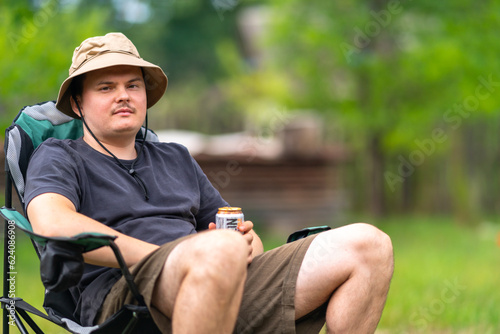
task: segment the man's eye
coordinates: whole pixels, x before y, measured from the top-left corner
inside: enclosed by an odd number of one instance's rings
[[[99,90],[102,91],[106,91],[110,90],[110,87],[108,86],[103,86],[102,88],[101,86]]]

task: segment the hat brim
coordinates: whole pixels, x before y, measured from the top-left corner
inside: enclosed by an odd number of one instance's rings
[[[123,53],[110,52],[96,56],[85,63],[68,77],[62,84],[60,88],[56,104],[57,109],[69,116],[75,118],[80,118],[73,112],[70,101],[71,94],[69,88],[73,79],[78,76],[89,72],[109,67],[124,65],[141,67],[144,71],[144,79],[146,83],[147,101],[147,108],[151,107],[158,102],[165,92],[168,84],[168,78],[160,67],[144,60],[131,55]]]

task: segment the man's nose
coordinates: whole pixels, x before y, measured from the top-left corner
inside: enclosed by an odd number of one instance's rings
[[[117,91],[116,98],[117,102],[125,101],[129,101],[130,97],[129,93],[126,87],[124,86],[119,86],[117,87]]]

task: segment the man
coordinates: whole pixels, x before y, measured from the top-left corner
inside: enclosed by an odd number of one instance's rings
[[[132,43],[122,34],[112,33],[105,36],[87,39],[75,50],[69,76],[61,86],[57,103],[58,109],[73,117],[80,117],[85,124],[83,138],[74,141],[49,139],[34,152],[28,171],[26,193],[27,212],[35,232],[49,236],[71,236],[84,232],[99,232],[118,236],[116,242],[133,274],[157,325],[164,333],[317,333],[326,322],[328,333],[373,333],[381,316],[393,271],[392,245],[388,236],[371,225],[359,223],[332,230],[288,244],[264,253],[261,241],[253,230],[253,224],[246,220],[239,231],[217,230],[212,222],[218,208],[227,205],[183,146],[167,143],[136,142],[136,135],[145,120],[147,110],[161,98],[167,87],[167,78],[159,67],[143,60]],[[82,281],[72,291],[78,307],[75,314],[85,326],[100,323],[132,299],[116,270],[117,264],[110,249],[102,248],[83,255],[87,265]]]

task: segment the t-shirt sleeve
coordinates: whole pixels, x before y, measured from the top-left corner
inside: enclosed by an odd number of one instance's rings
[[[200,207],[198,212],[196,216],[197,226],[197,231],[208,229],[209,223],[215,222],[215,216],[219,208],[224,206],[228,206],[228,204],[221,196],[218,190],[213,186],[196,161],[192,157],[192,161],[195,168],[197,174],[199,187],[200,191]]]
[[[27,207],[32,199],[44,193],[57,193],[67,198],[74,204],[76,209],[79,210],[79,205],[80,191],[78,173],[78,162],[79,158],[56,142],[49,140],[39,146],[33,154],[29,164],[26,177],[25,206]]]

